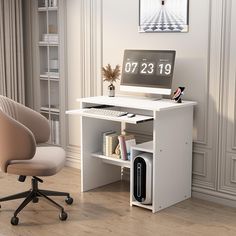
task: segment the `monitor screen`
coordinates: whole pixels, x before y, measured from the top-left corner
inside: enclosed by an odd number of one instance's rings
[[[172,78],[173,76],[175,57],[176,52],[172,50],[125,50],[124,54],[123,63],[121,83],[121,90],[126,91],[141,92],[146,93],[169,94],[171,93]]]

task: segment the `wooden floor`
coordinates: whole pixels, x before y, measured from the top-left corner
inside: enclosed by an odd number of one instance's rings
[[[104,236],[109,235],[120,235],[124,236],[137,235],[143,236],[166,235],[199,235],[215,236],[232,235],[236,235],[236,209],[222,206],[208,202],[196,199],[191,199],[164,210],[158,213],[154,214],[147,210],[129,206],[129,185],[125,182],[120,182],[92,191],[81,194],[80,189],[80,174],[78,170],[70,168],[66,168],[56,176],[45,179],[45,183],[40,186],[46,189],[54,189],[60,191],[70,191],[75,203],[71,206],[66,206],[66,210],[69,214],[69,219],[65,222],[61,222],[58,218],[58,211],[42,200],[37,204],[31,204],[19,215],[20,221],[19,226],[12,226],[10,222],[14,209],[20,204],[20,200],[2,203],[2,207],[0,211],[0,236],[20,235],[23,236],[45,236],[49,235],[66,236],[99,235]],[[11,194],[28,189],[29,181],[22,183],[16,181],[16,176],[11,176],[0,173],[0,196]],[[55,198],[60,204],[64,204],[64,199],[60,198]]]

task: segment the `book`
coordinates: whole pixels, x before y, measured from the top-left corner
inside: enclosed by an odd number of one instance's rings
[[[60,42],[59,41],[59,35],[57,34],[43,34],[42,39],[43,42],[56,43]]]
[[[128,155],[127,151],[126,142],[128,140],[134,139],[134,135],[119,135],[118,138],[120,147],[121,157],[122,160],[128,160]]]
[[[118,135],[115,133],[110,133],[112,134],[107,134],[105,138],[106,146],[105,151],[105,155],[107,156],[111,156],[115,151],[115,149],[118,143]]]
[[[134,139],[129,139],[125,141],[127,153],[127,157],[129,161],[130,160],[131,148],[131,147],[136,145],[136,140]]]
[[[114,133],[117,133],[115,131],[109,130],[110,131],[106,131],[102,133],[102,143],[103,147],[102,145],[102,151],[103,155],[106,155],[106,135]]]

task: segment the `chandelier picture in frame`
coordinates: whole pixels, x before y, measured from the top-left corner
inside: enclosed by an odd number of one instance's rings
[[[139,32],[188,32],[189,24],[189,0],[139,0]]]

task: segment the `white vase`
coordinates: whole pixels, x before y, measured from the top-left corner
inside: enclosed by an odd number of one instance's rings
[[[114,97],[115,95],[115,86],[111,83],[108,87],[108,96],[110,97]]]

